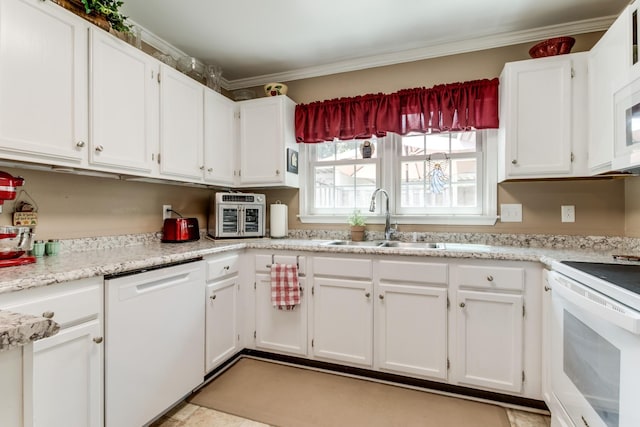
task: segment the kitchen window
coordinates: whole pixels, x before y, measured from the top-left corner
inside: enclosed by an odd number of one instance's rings
[[[305,166],[301,171],[300,220],[309,223],[346,223],[347,217],[355,208],[368,216],[367,223],[384,223],[384,203],[379,201],[376,212],[370,214],[369,207],[372,193],[377,188],[384,188],[390,194],[392,222],[411,224],[432,224],[493,225],[497,217],[496,195],[497,191],[497,139],[495,130],[407,135],[402,136],[389,133],[386,137],[301,145]]]

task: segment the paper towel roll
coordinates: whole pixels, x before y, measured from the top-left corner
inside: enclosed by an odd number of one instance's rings
[[[287,237],[288,233],[288,209],[287,205],[278,202],[275,204],[270,204],[270,237],[275,238],[280,238]]]

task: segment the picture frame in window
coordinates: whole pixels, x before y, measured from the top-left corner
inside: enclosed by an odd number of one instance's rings
[[[290,148],[287,148],[287,172],[298,174],[298,151],[294,150]]]

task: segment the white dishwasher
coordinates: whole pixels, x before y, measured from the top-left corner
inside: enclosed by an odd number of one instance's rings
[[[196,261],[105,277],[105,423],[106,427],[142,426],[183,398],[203,381],[204,373],[205,278],[203,261]]]

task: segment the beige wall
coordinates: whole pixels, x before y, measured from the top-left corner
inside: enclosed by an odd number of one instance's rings
[[[23,175],[26,179],[25,188],[38,202],[40,223],[36,231],[39,239],[84,237],[160,231],[162,225],[161,204],[170,204],[185,216],[194,216],[199,219],[201,228],[205,228],[208,199],[214,190],[175,185],[145,183],[36,171],[1,168],[9,173]],[[523,207],[523,222],[485,227],[418,226],[400,225],[402,231],[461,231],[611,235],[640,235],[640,178],[623,180],[548,181],[534,182],[515,182],[499,185],[499,203],[521,203]],[[498,76],[505,62],[528,59],[528,49],[533,43],[513,46],[328,76],[288,82],[290,97],[299,103],[379,92],[391,92],[401,89],[493,77]],[[339,228],[346,229],[346,225],[312,225],[300,223],[296,217],[298,213],[298,191],[289,189],[257,190],[267,193],[267,205],[279,200],[289,206],[289,227],[310,229]],[[587,50],[600,38],[601,32],[577,36],[574,52]],[[571,224],[560,223],[560,204],[572,204],[576,206],[576,222]],[[0,216],[0,225],[10,224],[13,202],[6,202],[4,212]],[[367,226],[379,230],[382,226]],[[256,88],[258,94],[263,88]]]

